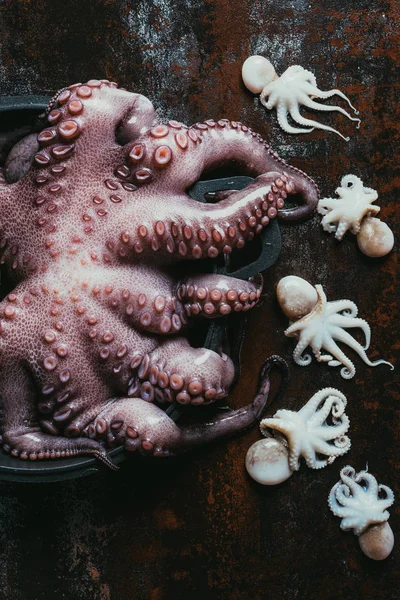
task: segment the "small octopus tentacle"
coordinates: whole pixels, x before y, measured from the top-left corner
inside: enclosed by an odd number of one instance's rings
[[[324,198],[320,200],[318,205],[317,212],[322,215],[325,215],[336,208],[338,203],[338,198]]]
[[[349,428],[349,419],[347,415],[343,414],[333,425],[314,425],[314,422],[310,422],[310,426],[312,425],[313,429],[313,433],[318,437],[326,441],[333,440],[338,440],[341,436],[345,435]]]
[[[347,404],[347,399],[342,393],[334,388],[324,388],[316,393],[298,413],[302,414],[306,419],[311,417],[310,422],[314,425],[322,425],[330,413],[332,408],[335,403],[340,404],[342,414]],[[324,400],[324,403],[319,410],[317,410],[320,405]]]
[[[322,460],[317,460],[315,448],[311,443],[308,443],[303,449],[301,454],[304,458],[306,463],[309,468],[319,469],[325,467],[328,461]]]
[[[344,299],[345,300],[332,301],[327,304],[326,310],[328,316],[335,313],[340,312],[344,312],[346,317],[357,317],[358,313],[358,308],[356,304],[350,300]]]
[[[288,432],[293,430],[293,426],[291,423],[285,422],[279,417],[276,418],[274,417],[264,419],[260,424],[261,429],[262,433],[265,429],[270,428],[280,431],[282,433]],[[277,415],[281,415],[284,411],[278,411]]]
[[[348,142],[350,138],[344,136],[337,130],[329,126],[325,125],[313,120],[303,117],[300,113],[297,104],[292,104],[289,108],[290,115],[295,121],[301,125],[309,126],[315,128],[333,132],[340,136],[343,139]]]
[[[392,505],[394,501],[394,494],[392,490],[388,486],[381,484],[379,485],[378,486],[378,494],[383,491],[385,494],[385,498],[380,498],[379,496],[379,501],[381,506],[386,509]]]
[[[355,478],[355,480],[365,491],[365,492],[373,497],[378,497],[378,484],[376,478],[371,474],[365,471],[360,471]],[[367,485],[363,485],[364,482]]]
[[[339,504],[345,507],[352,507],[354,503],[354,494],[348,485],[340,482],[336,484],[335,497]],[[358,493],[358,488],[355,492]]]
[[[321,223],[325,231],[335,231],[339,228],[344,228],[343,234],[341,233],[341,239],[346,231],[347,231],[351,225],[345,222],[340,222],[341,214],[338,208],[334,207],[322,218]]]
[[[300,452],[298,447],[294,446],[290,448],[289,457],[289,465],[290,469],[294,471],[298,471],[299,470],[301,465],[300,458]],[[311,461],[311,457],[310,455],[310,459]]]
[[[365,528],[367,524],[367,519],[360,525],[359,521],[359,517],[356,513],[355,515],[344,517],[341,522],[340,528],[345,531],[353,529],[355,534],[359,536]]]
[[[303,351],[309,346],[310,340],[306,339],[307,340],[300,340],[295,349],[293,353],[293,358],[297,365],[302,366],[307,366],[311,363],[312,359],[311,354],[307,354],[303,355]]]
[[[366,341],[363,347],[365,351],[370,347],[371,331],[369,324],[363,319],[359,318],[348,317],[343,315],[337,314],[339,315],[331,316],[329,321],[330,325],[336,326],[340,328],[357,328],[361,329],[364,333]]]
[[[281,103],[277,105],[277,116],[279,124],[286,133],[291,133],[295,134],[304,133],[311,133],[314,129],[314,127],[308,129],[296,128],[289,124],[287,117],[287,108],[285,104]]]
[[[336,496],[340,483],[336,483],[331,490],[328,497],[328,504],[333,513],[337,516],[343,518],[346,516],[347,512],[346,508],[339,503]]]
[[[333,444],[329,444],[323,440],[317,439],[314,443],[314,448],[316,452],[335,458],[342,455],[348,451],[349,445],[345,443],[339,446]]]
[[[327,91],[319,90],[317,87],[307,83],[303,89],[310,96],[314,96],[318,98],[324,99],[329,98],[335,95],[340,97],[345,100],[355,113],[355,114],[359,114],[359,112],[352,104],[349,99],[344,93],[337,89]]]
[[[337,345],[334,341],[331,336],[325,336],[323,344],[323,348],[336,358],[339,363],[345,366],[341,369],[341,373],[342,377],[346,379],[350,379],[354,377],[355,373],[355,367],[353,363],[344,353]],[[328,363],[331,366],[338,366],[335,360]]]
[[[318,459],[315,457],[312,462],[308,463],[306,459],[306,462],[307,466],[316,470],[325,468],[329,464],[329,460]]]
[[[360,118],[353,117],[345,110],[338,106],[326,105],[315,102],[308,96],[305,94],[301,96],[300,103],[307,107],[315,110],[328,112],[329,111],[335,111],[341,113],[352,121],[358,122],[358,128],[361,122]]]
[[[363,360],[368,366],[377,366],[381,364],[385,364],[391,367],[393,371],[394,367],[390,362],[380,359],[376,361],[372,362],[366,354],[364,349],[349,333],[338,327],[331,328],[331,333],[332,337],[344,343],[354,350]]]
[[[362,490],[356,480],[357,473],[353,467],[347,465],[340,470],[340,476],[342,483],[340,482],[339,490],[343,488],[343,490],[346,494],[346,497],[351,499],[350,504],[354,502],[354,498],[359,495]]]

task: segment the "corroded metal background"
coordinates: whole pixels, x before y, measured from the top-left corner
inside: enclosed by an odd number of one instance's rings
[[[246,450],[259,436],[256,429],[228,442],[168,461],[136,459],[117,472],[85,480],[52,485],[0,484],[0,598],[7,600],[143,600],[202,598],[229,600],[360,599],[399,598],[399,542],[390,558],[383,563],[373,563],[361,554],[356,538],[339,530],[339,520],[328,511],[326,497],[342,466],[349,462],[358,470],[366,466],[399,495],[399,396],[394,373],[384,366],[370,369],[356,358],[356,378],[345,382],[337,371],[316,363],[304,369],[291,364],[292,379],[286,398],[273,406],[298,408],[319,388],[330,385],[340,389],[348,395],[352,445],[350,453],[318,473],[305,467],[284,484],[273,488],[260,487],[247,477],[243,465]],[[281,155],[316,178],[324,196],[332,195],[343,173],[355,173],[378,192],[382,218],[398,233],[399,173],[399,3],[395,0],[219,0],[95,1],[6,0],[0,1],[0,94],[50,93],[70,82],[106,77],[150,97],[163,116],[191,123],[211,117],[241,120],[264,135]],[[399,347],[396,254],[375,261],[362,255],[351,235],[339,243],[322,231],[317,217],[305,224],[282,227],[283,249],[279,262],[267,274],[262,302],[251,312],[244,350],[242,380],[230,399],[233,406],[245,405],[253,394],[261,362],[272,350],[290,359],[294,341],[282,337],[286,322],[274,300],[274,285],[285,274],[295,274],[324,285],[329,299],[352,298],[372,327],[371,357],[394,361]],[[275,120],[241,84],[240,69],[246,57],[257,52],[271,58],[279,74],[296,62],[314,71],[321,88],[338,87],[350,96],[362,114],[361,129],[338,114],[316,116],[352,137],[347,144],[333,134],[317,132],[299,138],[282,133]],[[399,541],[399,502],[392,509],[391,523]]]

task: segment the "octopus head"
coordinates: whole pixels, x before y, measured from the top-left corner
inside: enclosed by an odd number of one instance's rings
[[[291,321],[299,319],[312,311],[318,300],[317,290],[307,281],[297,276],[286,276],[279,281],[277,288],[277,295],[278,301],[283,311]]]

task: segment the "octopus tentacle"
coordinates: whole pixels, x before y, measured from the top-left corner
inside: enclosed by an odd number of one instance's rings
[[[308,96],[304,93],[299,100],[300,103],[309,108],[316,110],[328,112],[333,111],[341,113],[352,121],[358,122],[359,126],[361,122],[361,120],[355,117],[353,117],[345,110],[338,106],[326,105],[315,102]]]
[[[332,405],[338,398],[342,401],[343,411],[347,403],[346,396],[334,388],[324,388],[313,395],[311,399],[300,409],[299,413],[306,419],[311,419],[312,424],[315,425],[321,424],[324,422],[331,411]],[[319,410],[317,410],[323,401],[324,403]]]
[[[283,368],[283,360],[274,356],[267,360],[262,371],[258,392],[252,403],[240,409],[223,414],[208,422],[202,424],[189,426],[179,426],[162,410],[153,404],[138,398],[124,398],[118,399],[109,406],[105,408],[99,416],[107,425],[111,429],[118,429],[119,441],[125,444],[125,449],[129,451],[139,451],[143,453],[161,457],[186,451],[194,447],[220,439],[245,430],[255,422],[261,415],[267,402],[270,385],[269,380],[269,372],[274,365]]]
[[[348,103],[348,105],[354,110],[355,114],[359,114],[359,112],[352,104],[348,97],[343,93],[337,89],[326,91],[319,90],[317,87],[310,84],[306,84],[306,85],[303,89],[308,95],[317,97],[318,98],[329,98],[335,95],[339,96]],[[318,110],[320,110],[320,106],[318,103]]]
[[[327,304],[326,310],[326,314],[329,315],[340,312],[344,312],[346,317],[357,317],[358,313],[358,309],[357,305],[353,302],[349,300],[345,299],[345,300],[332,301]]]
[[[340,446],[336,446],[333,444],[328,444],[325,440],[319,439],[314,440],[314,448],[316,452],[329,456],[330,458],[335,457],[335,458],[342,455],[347,452],[350,446],[346,444]]]
[[[334,226],[336,231],[340,226],[341,232],[341,238],[344,234],[350,227],[350,223],[343,222],[343,221],[338,224],[340,220],[340,211],[336,207],[332,207],[334,208],[324,216],[321,222],[322,226],[323,226],[324,230],[330,230]]]
[[[308,129],[299,128],[295,127],[289,124],[287,117],[287,108],[285,104],[279,103],[277,107],[277,114],[278,122],[282,129],[287,133],[295,134],[306,133],[310,133],[314,130],[314,126]]]
[[[354,501],[352,497],[356,497],[362,490],[356,480],[357,474],[354,468],[348,465],[341,469],[340,474],[341,479],[343,483],[341,484],[344,491],[346,491],[346,486],[348,490],[347,495],[351,498],[350,502]]]
[[[325,215],[330,211],[334,209],[338,202],[338,198],[324,198],[319,201],[318,206],[317,212],[320,214]]]
[[[84,438],[79,438],[69,439],[61,436],[51,435],[33,429],[30,431],[25,430],[23,433],[9,431],[3,435],[3,450],[11,453],[13,457],[18,457],[24,460],[31,460],[54,459],[62,457],[69,457],[86,455],[95,457],[112,470],[116,470],[119,468],[112,463],[105,450],[97,441]]]
[[[347,432],[349,428],[349,418],[345,414],[333,425],[329,425],[313,426],[313,433],[318,437],[326,441],[333,440],[340,440],[341,436],[344,436]],[[341,445],[342,443],[346,446],[346,441],[341,440],[338,444]]]
[[[159,261],[169,262],[173,260],[210,258],[214,258],[223,253],[231,253],[234,248],[242,248],[248,240],[252,240],[283,208],[286,195],[299,192],[305,194],[309,183],[305,183],[300,175],[287,175],[277,172],[269,172],[256,178],[249,186],[242,190],[234,192],[216,204],[203,205],[184,195],[172,196],[169,202],[159,207],[158,220],[154,222],[143,218],[142,224],[133,228],[124,218],[119,221],[118,228],[121,233],[117,244],[122,243],[124,256],[148,258],[155,258],[159,255]],[[310,209],[311,204],[306,204],[296,209],[283,211],[282,217],[291,219],[306,214]],[[304,196],[305,200],[314,203],[312,196]]]
[[[388,486],[381,484],[379,485],[378,486],[378,494],[382,492],[382,490],[385,494],[385,498],[379,498],[379,502],[382,507],[386,509],[392,505],[394,501],[394,494],[392,490]]]
[[[354,503],[354,494],[350,488],[348,484],[340,482],[336,486],[335,497],[340,504],[344,506],[351,507]],[[355,492],[358,493],[358,488],[355,488]]]
[[[340,132],[329,126],[325,125],[313,120],[303,117],[300,113],[297,104],[293,104],[289,106],[289,111],[290,115],[295,121],[301,125],[308,126],[328,131],[335,133],[339,136],[347,142],[351,138],[343,136]]]
[[[322,459],[318,459],[317,460],[316,455],[313,460],[306,461],[307,466],[310,468],[316,469],[320,469],[325,468],[329,463],[330,465],[329,460]]]
[[[304,444],[302,448],[301,455],[303,456],[308,467],[317,469],[326,467],[326,460],[317,460],[316,456],[315,447],[309,440],[308,443]],[[299,453],[297,453],[297,471],[300,466]]]
[[[242,123],[222,119],[216,122],[211,120],[196,124],[190,128],[171,120],[168,125],[159,125],[133,144],[128,145],[124,148],[128,170],[124,178],[134,183],[158,185],[168,177],[168,184],[177,192],[187,189],[205,173],[225,163],[235,165],[238,172],[248,175],[255,176],[270,172],[287,173],[291,175],[297,187],[304,179],[308,185],[303,185],[300,191],[308,208],[308,214],[312,213],[318,201],[318,191],[314,182],[298,169],[289,165],[278,156],[262,138]],[[295,218],[303,218],[306,214],[299,215],[299,207],[292,211]],[[305,207],[301,207],[304,212]]]
[[[279,415],[283,412],[279,410],[276,414],[276,417],[270,417],[263,419],[260,424],[260,428],[262,433],[269,428],[276,430],[287,436],[288,433],[294,430],[295,426],[289,422],[284,422]]]
[[[310,340],[306,339],[307,340],[300,340],[298,344],[297,344],[293,353],[293,358],[296,363],[300,366],[307,366],[311,363],[312,359],[311,355],[307,354],[303,355],[304,350],[309,346]]]
[[[341,374],[343,378],[347,379],[351,379],[355,374],[355,367],[353,363],[344,353],[337,345],[329,334],[325,334],[323,344],[323,348],[327,351],[339,361],[339,364],[345,365],[341,370]],[[334,360],[327,363],[331,366],[337,366],[337,364]]]
[[[345,531],[352,529],[354,529],[354,531],[356,535],[360,535],[365,527],[366,525],[366,519],[363,524],[359,525],[359,519],[358,515],[353,515],[355,516],[348,516],[342,519],[340,526],[341,529]]]
[[[364,350],[367,350],[369,348],[371,336],[371,330],[369,324],[363,319],[350,317],[338,314],[336,314],[331,317],[329,321],[330,325],[341,328],[358,328],[362,330],[365,336],[366,341],[364,346]]]
[[[205,274],[203,275],[195,275],[183,281],[178,287],[178,296],[183,304],[188,316],[195,316],[199,315],[204,317],[213,318],[230,314],[232,311],[237,312],[246,311],[251,308],[258,302],[262,290],[263,280],[260,274],[256,276],[249,281],[244,281],[229,277],[213,274]]]
[[[357,353],[363,360],[368,366],[377,366],[381,364],[385,364],[391,367],[392,371],[394,369],[393,365],[389,362],[381,359],[373,362],[367,356],[364,349],[349,333],[338,327],[334,327],[330,330],[333,338],[334,338],[344,343],[357,352]]]
[[[326,415],[325,420],[320,424],[313,419],[310,419],[309,424],[316,436],[326,441],[334,438],[336,439],[343,435],[348,431],[349,427],[349,419],[346,414],[342,414],[339,421],[338,418],[333,425],[325,425],[321,424],[327,419],[328,415]],[[317,412],[318,420],[320,420]]]
[[[192,348],[184,338],[172,338],[164,340],[161,346],[137,361],[140,366],[128,392],[129,397],[140,397],[144,400],[151,402],[155,401],[163,403],[176,401],[180,404],[207,404],[226,396],[234,376],[234,369],[232,361],[224,354],[220,354],[205,348]]]
[[[340,517],[344,518],[347,513],[346,508],[340,504],[339,503],[336,496],[337,495],[338,485],[340,484],[335,484],[331,490],[328,497],[328,504],[334,514]]]
[[[373,497],[376,497],[378,493],[378,484],[376,478],[371,474],[366,471],[362,471],[356,475],[355,480],[365,491],[365,492]]]

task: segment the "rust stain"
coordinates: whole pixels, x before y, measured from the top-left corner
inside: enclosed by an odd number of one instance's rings
[[[160,507],[154,512],[154,516],[157,522],[158,528],[163,529],[174,530],[179,528],[182,524],[178,519],[173,510],[169,508]]]

